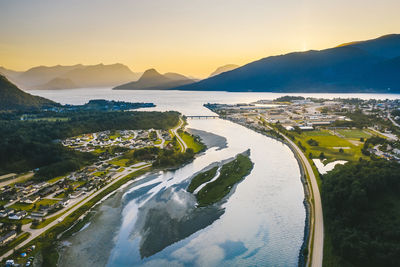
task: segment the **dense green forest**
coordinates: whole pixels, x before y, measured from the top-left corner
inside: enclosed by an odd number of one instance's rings
[[[325,231],[332,243],[334,254],[338,256],[341,266],[351,265],[356,266],[398,266],[400,255],[400,248],[399,244],[400,238],[400,164],[384,160],[370,161],[361,160],[357,163],[350,163],[343,165],[337,165],[335,169],[322,176],[322,193],[324,212]]]
[[[281,102],[289,102],[295,100],[305,100],[305,98],[301,96],[293,96],[285,95],[287,96],[283,96],[275,99],[274,101]]]
[[[139,129],[168,129],[178,124],[179,118],[179,113],[175,112],[94,112],[82,111],[58,114],[58,117],[62,116],[69,119],[56,121],[48,120],[28,120],[26,121],[16,120],[13,115],[3,115],[0,119],[0,173],[15,172],[20,172],[40,168],[36,176],[38,177],[47,178],[62,174],[76,169],[96,159],[92,154],[73,151],[62,146],[59,141],[65,138],[82,134],[106,130]]]

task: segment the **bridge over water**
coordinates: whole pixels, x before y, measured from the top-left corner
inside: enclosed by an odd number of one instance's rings
[[[200,115],[193,115],[189,116],[186,116],[186,118],[191,119],[215,119],[220,117],[217,115],[208,116]]]

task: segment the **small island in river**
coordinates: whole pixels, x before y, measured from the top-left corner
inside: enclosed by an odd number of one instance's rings
[[[188,188],[188,191],[195,194],[199,207],[207,206],[218,202],[231,192],[232,187],[251,173],[253,165],[249,157],[249,151],[244,152],[246,153],[239,154],[232,160],[219,167],[215,167],[209,170],[196,175],[192,180]]]

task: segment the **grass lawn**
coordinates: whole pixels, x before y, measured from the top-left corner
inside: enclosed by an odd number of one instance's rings
[[[119,137],[121,137],[121,135],[120,134],[116,132],[115,134],[111,135],[109,135],[109,139],[114,140]]]
[[[389,137],[386,137],[386,136],[379,133],[375,131],[369,129],[365,129],[365,131],[371,133],[372,136],[376,136],[386,139]]]
[[[36,211],[39,209],[40,205],[44,206],[48,205],[52,205],[57,203],[59,202],[58,200],[48,199],[42,199],[33,204],[20,203],[16,203],[10,206],[10,208],[12,208],[16,210],[35,211]]]
[[[186,132],[181,132],[180,135],[181,137],[188,147],[193,149],[194,153],[197,153],[203,149],[204,149],[204,145],[199,142],[196,141],[194,136],[193,136]]]
[[[59,181],[57,180],[62,180],[60,179],[67,177],[65,176],[60,176],[56,177],[52,179],[47,181],[49,183],[53,183]]]
[[[105,149],[103,148],[98,148],[94,150],[93,153],[98,154],[104,153],[105,151]]]
[[[188,191],[191,193],[193,193],[196,189],[197,188],[204,183],[205,183],[211,180],[216,174],[218,167],[214,167],[214,168],[196,175],[191,181],[190,186],[189,184]]]
[[[41,204],[43,206],[47,205],[51,205],[55,204],[59,202],[59,200],[49,199],[41,199],[40,201],[36,202],[37,210]]]
[[[98,177],[101,177],[105,175],[106,175],[107,171],[99,171],[92,174],[96,176]]]
[[[157,145],[157,144],[161,144],[162,142],[162,140],[161,139],[158,139],[153,143]]]
[[[326,130],[315,130],[311,131],[306,131],[302,132],[302,135],[307,136],[331,136],[331,134]]]
[[[32,209],[34,205],[34,204],[18,203],[16,203],[8,207],[16,210],[24,210],[28,211]]]
[[[109,162],[110,163],[114,165],[121,166],[119,167],[124,167],[129,166],[128,161],[129,163],[129,159],[125,158],[120,158],[122,157],[118,158],[117,158]]]
[[[353,138],[357,139],[364,138],[368,138],[372,136],[366,133],[362,130],[354,129],[350,129],[352,130],[337,130],[338,133],[346,138]]]

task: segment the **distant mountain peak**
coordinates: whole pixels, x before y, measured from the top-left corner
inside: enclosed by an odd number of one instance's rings
[[[233,70],[239,67],[239,65],[233,64],[227,64],[219,67],[213,72],[208,76],[211,77],[221,74],[221,73]]]
[[[114,88],[115,89],[141,90],[161,90],[182,85],[193,83],[194,81],[181,74],[169,72],[164,74],[160,74],[156,69],[152,68],[145,71],[138,81],[131,82],[129,83],[123,84]]]

